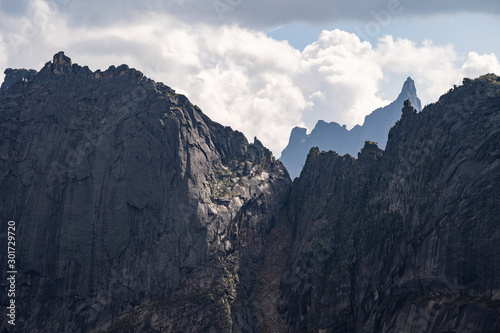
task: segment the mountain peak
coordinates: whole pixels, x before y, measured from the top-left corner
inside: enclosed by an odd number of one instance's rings
[[[65,55],[63,51],[59,52],[53,56],[53,61],[51,64],[50,62],[46,64],[46,68],[50,67],[52,73],[57,74],[66,74],[72,72],[72,62],[70,58]]]
[[[416,89],[414,80],[410,77],[408,77],[404,84],[402,89],[402,93],[404,92],[408,92],[408,94],[415,96],[416,96]]]
[[[417,93],[415,84],[414,80],[410,77],[408,77],[404,83],[401,92],[398,97],[396,101],[398,105],[402,105],[405,100],[410,100],[412,105],[414,106],[417,111],[421,111],[422,108],[420,99],[417,97]]]
[[[37,71],[32,69],[19,69],[7,68],[4,72],[5,78],[0,88],[0,92],[4,91],[9,87],[17,83],[22,82],[30,81],[37,73]]]
[[[61,51],[59,52],[53,56],[53,64],[55,65],[62,66],[66,64],[72,65],[72,62],[70,58],[65,55],[63,51]]]
[[[387,136],[390,129],[401,117],[401,111],[405,101],[410,103],[409,109],[413,110],[413,106],[417,111],[421,111],[421,103],[417,95],[415,83],[411,77],[408,77],[404,83],[401,92],[396,100],[390,104],[382,108],[378,108],[365,117],[363,125],[358,125],[348,131],[346,126],[333,122],[328,123],[320,119],[314,128],[308,136],[305,129],[299,130],[295,128],[292,132],[287,146],[283,151],[280,159],[284,164],[288,170],[292,178],[298,177],[301,171],[308,152],[311,147],[317,147],[321,150],[333,150],[342,155],[347,154],[355,157],[362,148],[366,141],[371,141],[378,142],[378,148],[384,149],[387,141]]]

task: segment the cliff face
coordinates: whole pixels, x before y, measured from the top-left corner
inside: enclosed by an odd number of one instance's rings
[[[280,159],[288,170],[292,179],[299,176],[306,159],[307,154],[312,147],[317,147],[321,150],[326,151],[332,150],[342,155],[349,154],[352,156],[356,156],[363,146],[365,141],[370,141],[377,142],[380,148],[384,150],[387,140],[387,136],[390,129],[400,118],[401,114],[401,109],[405,100],[410,100],[417,110],[421,111],[421,103],[417,95],[414,81],[409,77],[405,82],[401,91],[396,100],[385,107],[377,109],[365,117],[363,125],[357,125],[350,130],[343,126],[335,122],[328,123],[322,120],[318,121],[315,127],[308,136],[306,128],[295,127],[291,133],[288,145],[283,151]]]
[[[260,262],[265,238],[275,224],[289,189],[290,180],[284,168],[258,140],[250,145],[242,134],[213,122],[183,96],[164,85],[147,79],[139,72],[124,65],[94,72],[72,63],[63,53],[59,53],[38,73],[5,81],[0,94],[0,215],[4,221],[15,220],[17,228],[17,305],[19,309],[15,332],[72,332],[138,330],[146,329],[179,332],[203,330],[221,332],[253,327],[255,313],[246,305],[255,279],[254,266]],[[0,266],[7,267],[6,256],[1,256]],[[0,246],[6,247],[6,237],[1,237]],[[6,286],[5,270],[2,276],[2,288]],[[8,326],[2,319],[2,331]]]
[[[250,145],[242,134],[213,122],[183,96],[124,65],[94,72],[73,63],[61,52],[40,71],[8,70],[0,92],[0,214],[3,221],[16,220],[16,327],[1,321],[0,330],[19,332],[473,332],[500,332],[500,78],[490,75],[468,81],[419,113],[407,102],[400,119],[391,130],[385,151],[368,141],[357,157],[311,149],[302,175],[291,184],[286,170],[257,139]],[[5,228],[0,237],[0,247],[7,248]],[[7,288],[6,273],[3,269],[1,287]],[[7,267],[7,256],[1,256],[0,266]]]
[[[4,81],[0,87],[0,92],[1,92],[7,89],[8,87],[20,82],[25,81],[29,81],[36,76],[37,72],[36,70],[16,69],[9,68],[4,71],[5,77]]]
[[[312,149],[300,177],[293,185],[288,209],[294,235],[289,258],[280,288],[280,311],[293,332],[305,331],[326,332],[498,332],[500,328],[500,115],[500,78],[490,75],[474,80],[465,80],[464,85],[445,95],[419,113],[406,102],[401,120],[390,130],[386,151],[379,150],[373,143],[366,143],[357,159]]]

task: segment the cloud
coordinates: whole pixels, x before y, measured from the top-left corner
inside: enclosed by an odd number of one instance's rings
[[[23,15],[25,12],[27,8],[28,0],[8,1],[3,0],[5,1],[0,1],[0,10],[6,13],[8,13],[12,15]]]
[[[472,78],[488,73],[494,73],[500,76],[500,63],[496,55],[492,53],[488,54],[480,55],[475,52],[469,52],[468,57],[466,61],[463,65],[460,70],[461,76]]]
[[[5,69],[7,57],[5,44],[4,37],[0,31],[0,70],[1,72],[4,68]]]
[[[106,26],[111,23],[130,22],[140,18],[140,13],[160,13],[166,15],[178,17],[181,21],[204,23],[212,25],[237,24],[249,28],[261,29],[297,21],[315,24],[322,23],[327,23],[337,20],[351,20],[368,21],[373,19],[377,15],[391,8],[398,8],[398,12],[406,18],[417,16],[426,16],[443,14],[470,13],[500,14],[500,3],[496,0],[486,0],[473,2],[469,0],[443,0],[439,1],[427,0],[414,1],[410,0],[354,0],[350,1],[336,0],[318,0],[313,3],[300,0],[265,0],[211,0],[207,1],[181,0],[164,1],[160,0],[137,1],[133,0],[112,0],[108,1],[92,0],[49,0],[59,4],[63,13],[70,16],[70,23],[75,26]],[[18,13],[23,10],[23,4],[19,5],[3,5],[8,12]]]
[[[58,51],[63,50],[76,62],[95,70],[125,63],[140,70],[152,79],[160,81],[185,94],[209,116],[216,121],[241,131],[251,140],[255,135],[278,156],[287,143],[291,129],[297,125],[306,126],[311,129],[319,119],[338,122],[352,126],[363,121],[364,116],[378,107],[390,102],[379,97],[380,88],[390,73],[410,75],[415,79],[420,96],[424,102],[432,102],[453,85],[461,82],[462,76],[472,77],[492,71],[498,74],[499,62],[494,54],[479,54],[471,52],[466,59],[460,59],[452,45],[434,45],[430,40],[419,45],[409,40],[383,36],[375,45],[361,41],[357,35],[339,30],[325,31],[301,52],[284,41],[277,41],[258,31],[236,25],[214,25],[186,21],[183,16],[165,15],[161,11],[132,17],[114,1],[116,7],[100,5],[101,18],[113,13],[119,18],[105,24],[87,26],[83,21],[76,24],[66,10],[80,11],[85,4],[80,1],[52,2],[33,0],[26,4],[26,15],[21,18],[14,13],[1,12],[0,33],[0,66],[40,68]],[[171,8],[182,6],[189,8],[191,0],[169,2]],[[153,9],[155,2],[147,2]],[[135,6],[145,6],[140,1]]]
[[[296,78],[297,83],[314,104],[313,108],[304,114],[304,121],[309,128],[313,127],[318,119],[330,121],[334,120],[338,122],[352,126],[362,121],[368,110],[372,110],[387,103],[377,96],[380,81],[383,77],[380,65],[377,64],[376,52],[368,42],[363,42],[354,34],[338,30],[323,31],[317,41],[307,46],[301,54],[301,66],[300,75]]]
[[[421,99],[427,102],[432,102],[449,89],[452,85],[460,80],[460,75],[457,66],[458,57],[453,45],[434,45],[432,41],[426,40],[419,46],[414,42],[407,39],[400,39],[394,40],[393,36],[384,36],[379,41],[377,47],[378,61],[384,72],[403,73],[410,75],[415,79],[418,85],[418,91],[421,96]]]

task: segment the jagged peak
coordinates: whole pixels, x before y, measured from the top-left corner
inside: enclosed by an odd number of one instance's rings
[[[411,77],[408,77],[404,83],[400,93],[398,96],[397,100],[401,100],[402,99],[404,100],[413,98],[414,99],[418,98],[417,97],[417,93],[416,89],[415,82]]]
[[[412,95],[415,95],[416,97],[416,89],[414,80],[410,77],[408,77],[404,83],[403,85],[402,92],[406,92],[405,91]]]
[[[413,115],[417,113],[417,111],[412,105],[410,100],[408,99],[404,101],[404,105],[402,109],[402,117],[407,117],[405,116]]]
[[[103,71],[99,69],[95,71],[91,71],[87,66],[82,67],[77,64],[72,62],[71,58],[65,55],[64,51],[60,51],[54,55],[52,62],[47,62],[41,72],[59,75],[68,74],[78,72],[95,79],[109,79],[124,74],[128,74],[138,78],[144,77],[143,73],[125,64],[123,64],[117,67],[113,65],[109,66],[107,70]]]
[[[364,146],[358,154],[358,159],[364,159],[368,158],[373,159],[377,159],[382,156],[383,152],[378,146],[378,142],[366,141],[365,142]]]
[[[347,130],[347,126],[345,124],[343,125],[338,124],[340,123],[334,122],[327,122],[323,120],[318,120],[316,124],[311,133],[316,132],[314,133],[320,132],[324,130],[338,129],[342,128],[341,129]]]
[[[22,82],[28,82],[36,76],[37,71],[32,69],[23,69],[25,68],[19,69],[7,68],[4,72],[5,78],[0,88],[0,92],[4,91],[9,87],[17,83]]]
[[[421,103],[417,95],[417,92],[415,82],[411,77],[408,77],[404,83],[401,92],[396,100],[398,104],[405,100],[410,99],[413,103],[414,106],[417,111],[421,111],[422,108]]]
[[[63,51],[61,51],[59,52],[53,56],[53,64],[57,66],[63,66],[67,64],[70,66],[72,65],[72,62],[70,58],[65,55]]]
[[[72,66],[72,62],[70,58],[65,55],[63,51],[60,51],[54,55],[53,58],[52,62],[47,62],[45,65],[43,70],[47,71],[47,70],[54,74],[59,75],[71,73],[73,71]]]

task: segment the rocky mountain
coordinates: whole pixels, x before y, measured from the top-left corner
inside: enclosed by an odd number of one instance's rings
[[[9,68],[4,71],[5,77],[4,81],[0,87],[0,92],[4,91],[5,90],[10,86],[18,82],[25,81],[29,81],[36,76],[37,72],[36,70],[16,69]]]
[[[280,289],[279,308],[291,332],[500,332],[500,77],[489,75],[475,80],[465,80],[463,85],[441,97],[438,102],[417,113],[409,101],[405,102],[402,117],[391,130],[385,151],[380,150],[374,143],[366,142],[357,159],[347,155],[341,156],[334,152],[321,152],[316,148],[311,149],[300,177],[294,181],[288,206],[288,214],[294,235]]]
[[[282,165],[257,139],[250,145],[243,134],[213,122],[196,106],[167,86],[153,81],[125,65],[95,72],[75,64],[61,52],[40,71],[8,70],[0,95],[0,215],[3,221],[13,220],[16,224],[16,293],[17,315],[15,328],[2,319],[0,328],[20,332],[120,332],[136,327],[138,331],[187,332],[193,331],[226,332],[254,329],[256,312],[248,305],[266,236],[276,223],[289,190],[289,177]],[[2,221],[1,248],[7,248],[7,225]],[[7,288],[6,271],[2,270],[2,289]],[[7,267],[7,255],[1,255],[0,267]],[[2,295],[2,307],[9,301]]]
[[[387,136],[391,127],[400,119],[401,113],[401,109],[405,100],[410,100],[412,104],[419,112],[421,109],[421,103],[417,95],[414,81],[409,77],[404,84],[401,92],[395,101],[384,107],[377,109],[365,117],[363,125],[357,125],[350,130],[344,125],[342,126],[335,122],[328,123],[322,120],[318,121],[314,129],[308,134],[306,128],[295,127],[291,133],[288,145],[283,151],[280,158],[290,174],[292,179],[299,176],[306,159],[307,154],[312,147],[317,147],[321,150],[327,151],[332,150],[342,155],[349,154],[352,156],[356,156],[363,146],[365,141],[377,142],[380,148],[384,150],[387,140]]]
[[[492,74],[468,81],[417,113],[407,100],[395,126],[390,130],[385,152],[372,142],[366,142],[357,157],[311,149],[300,177],[292,183],[286,170],[257,139],[249,144],[242,134],[212,121],[184,96],[124,65],[95,72],[75,64],[61,52],[39,71],[8,70],[0,94],[0,214],[2,221],[0,247],[7,248],[7,221],[15,221],[15,278],[16,326],[0,321],[1,332],[423,332],[500,332],[500,78]],[[1,288],[11,288],[6,269],[2,270]],[[7,267],[7,255],[0,256],[0,267]],[[2,308],[11,301],[2,294]]]

